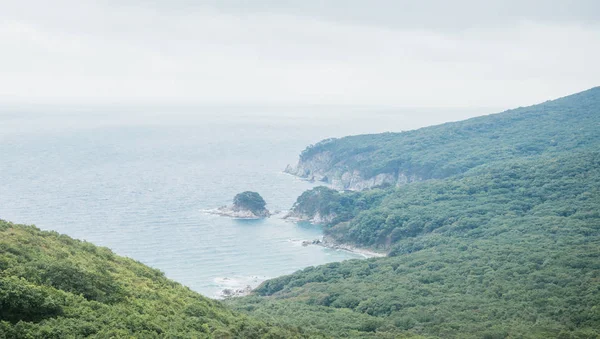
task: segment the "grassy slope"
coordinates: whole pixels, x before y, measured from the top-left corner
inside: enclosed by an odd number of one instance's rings
[[[44,232],[32,226],[17,225],[0,220],[0,338],[73,338],[90,337],[105,338],[120,337],[153,338],[159,337],[178,338],[281,338],[300,337],[298,330],[279,328],[231,311],[218,302],[204,297],[164,277],[163,273],[130,259],[115,255],[108,249],[73,239],[55,232]]]

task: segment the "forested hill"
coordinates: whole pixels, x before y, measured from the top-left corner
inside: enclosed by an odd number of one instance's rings
[[[298,165],[294,167],[289,166],[285,171],[299,176],[321,180],[332,185],[337,189],[348,189],[359,190],[383,184],[399,184],[436,178],[444,178],[459,174],[480,165],[514,158],[553,153],[584,148],[594,149],[600,147],[600,86],[583,92],[540,104],[511,110],[501,113],[404,132],[351,136],[338,139],[329,139],[308,147],[301,153]]]
[[[316,329],[337,337],[364,338],[395,338],[412,334],[444,338],[600,338],[600,88],[539,105],[490,116],[403,133],[352,137],[326,142],[308,149],[303,158],[334,159],[331,166],[352,166],[366,172],[376,173],[390,163],[430,179],[398,186],[388,185],[357,192],[339,191],[320,186],[301,195],[291,211],[297,217],[322,220],[327,237],[337,241],[387,251],[389,257],[329,264],[310,268],[263,283],[252,296],[230,301],[237,309],[290,325]]]
[[[367,337],[392,338],[407,334],[416,334],[445,338],[598,338],[600,331],[600,153],[583,151],[555,156],[545,156],[514,160],[478,168],[459,177],[409,184],[399,188],[339,194],[338,199],[329,194],[330,208],[341,213],[359,211],[352,220],[326,226],[329,235],[341,241],[388,249],[390,257],[360,261],[349,261],[310,268],[262,283],[254,296],[231,301],[240,310],[252,310],[252,314],[292,325],[318,329],[339,337]]]
[[[340,192],[324,187],[317,187],[301,195],[293,208],[309,215],[318,213],[331,221],[324,224],[325,234],[337,241],[387,251],[403,253],[412,251],[426,234],[477,237],[487,235],[484,231],[490,222],[501,220],[511,221],[528,215],[532,217],[552,217],[566,215],[575,215],[584,219],[589,217],[595,220],[600,212],[600,200],[597,194],[600,189],[600,153],[592,151],[574,151],[566,153],[514,160],[482,166],[455,177],[410,184],[395,188],[391,187],[357,192]],[[586,199],[571,201],[576,196]]]
[[[148,338],[294,338],[307,336],[292,328],[284,329],[232,312],[219,302],[204,297],[175,282],[167,279],[161,272],[127,258],[117,256],[109,250],[56,233],[42,231],[32,226],[17,225],[0,220],[0,338]]]

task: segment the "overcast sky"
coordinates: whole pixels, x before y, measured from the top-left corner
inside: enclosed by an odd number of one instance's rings
[[[229,1],[155,0],[88,1],[82,0],[0,0],[0,102],[158,103],[239,104],[321,104],[441,107],[511,107],[536,103],[600,85],[600,1],[540,1],[512,0],[496,1],[454,0],[450,1],[266,0]]]

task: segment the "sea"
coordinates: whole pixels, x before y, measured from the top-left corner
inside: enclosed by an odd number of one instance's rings
[[[289,222],[281,218],[302,192],[317,185],[283,173],[285,165],[297,163],[299,153],[307,146],[326,138],[357,134],[405,130],[491,112],[483,109],[397,109],[374,107],[256,107],[250,106],[150,107],[107,105],[101,106],[14,105],[0,107],[0,218],[17,223],[32,224],[44,230],[53,230],[112,249],[117,254],[129,257],[162,271],[169,277],[207,296],[218,298],[222,290],[255,287],[265,280],[324,263],[365,258],[359,254],[315,246],[302,246],[302,242],[320,238],[323,232],[319,225]],[[268,210],[281,212],[267,219],[243,220],[208,214],[205,210],[230,204],[235,194],[246,190],[256,191],[266,200]]]

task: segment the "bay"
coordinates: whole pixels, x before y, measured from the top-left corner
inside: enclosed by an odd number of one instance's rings
[[[336,108],[211,107],[195,108],[141,108],[95,107],[77,108],[45,107],[5,108],[0,115],[0,218],[56,231],[97,244],[161,270],[169,277],[207,296],[216,297],[223,288],[254,287],[266,279],[290,273],[309,266],[362,257],[358,254],[312,246],[302,247],[301,241],[319,238],[323,233],[319,226],[286,222],[277,216],[261,220],[240,220],[206,214],[203,210],[229,204],[236,193],[247,190],[257,191],[265,198],[271,211],[287,211],[300,194],[315,185],[281,173],[286,164],[295,162],[300,151],[310,144],[329,137],[407,129],[451,118],[437,110],[428,110],[415,119],[414,111]],[[480,111],[456,111],[452,117],[474,115]]]

